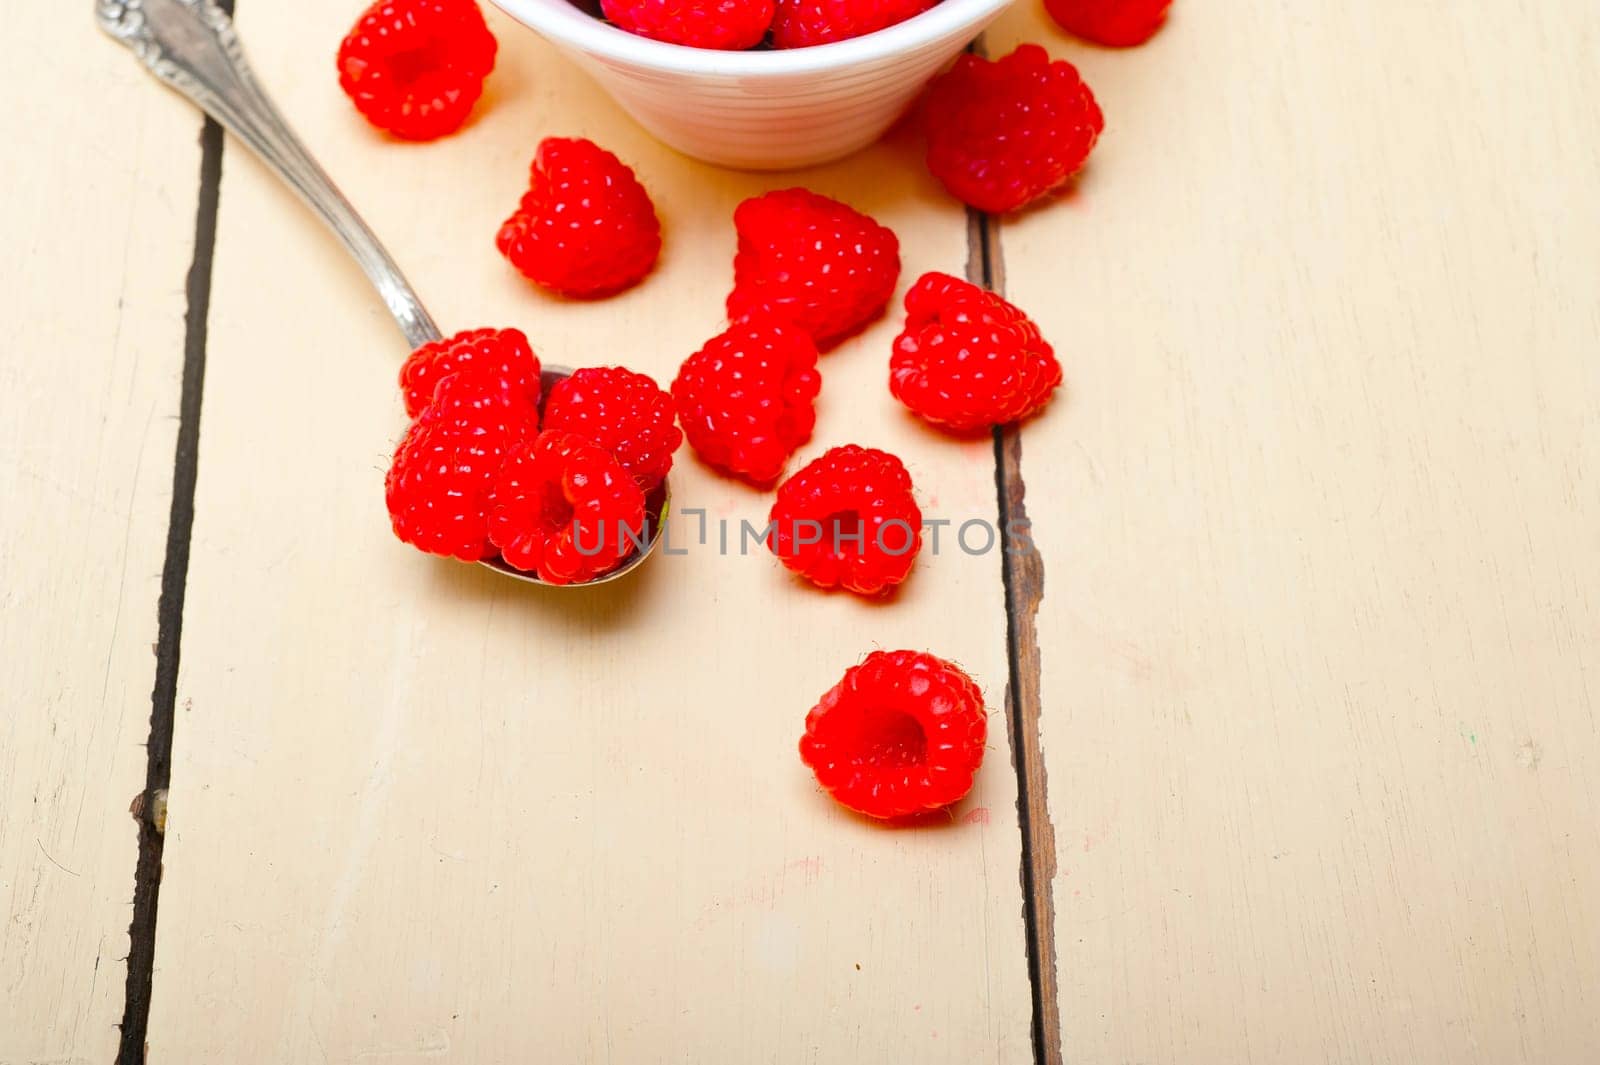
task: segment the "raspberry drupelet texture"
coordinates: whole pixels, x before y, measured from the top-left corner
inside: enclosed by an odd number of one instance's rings
[[[896,340],[890,362],[890,390],[894,396],[927,422],[961,434],[1024,419],[1044,406],[1062,380],[1062,370],[1050,345],[1043,339],[1034,323],[1018,308],[994,294],[950,275],[934,272],[923,275],[904,297],[908,320]]]
[[[1069,33],[1099,44],[1112,47],[1129,47],[1144,43],[1159,30],[1164,23],[1172,0],[1045,0],[1045,7],[1056,22]]]
[[[462,125],[481,94],[483,83],[493,67],[498,46],[473,0],[381,0],[365,10],[339,47],[337,62],[341,87],[367,121],[403,140],[426,141],[451,133]]]
[[[497,248],[517,269],[534,282],[563,296],[593,298],[612,294],[635,284],[653,269],[661,250],[661,229],[652,202],[632,170],[607,151],[585,139],[547,138],[540,143],[531,167],[531,182],[517,209],[498,231]]]
[[[524,334],[520,330],[484,328],[464,331],[447,338],[422,345],[411,354],[402,366],[399,377],[407,415],[416,418],[430,402],[440,380],[464,369],[483,370],[499,381],[509,394],[537,411],[540,395],[540,363]]]
[[[647,494],[666,477],[684,435],[675,422],[675,402],[651,377],[619,367],[579,369],[551,389],[543,424],[546,430],[564,430],[588,439],[612,452],[640,489]]]
[[[854,38],[892,26],[930,9],[938,0],[777,0],[776,15],[772,22],[772,44],[780,49],[800,48]]]
[[[845,204],[800,188],[789,188],[745,200],[735,210],[734,221],[738,236],[734,287],[726,302],[730,320],[763,310],[794,323],[809,332],[819,348],[826,348],[878,316],[892,295],[900,273],[899,242],[890,230]]]
[[[809,713],[799,747],[802,761],[813,771],[819,784],[841,805],[868,816],[883,819],[902,818],[951,805],[969,794],[985,753],[987,715],[979,688],[958,666],[930,654],[903,650],[873,652],[846,673]]]
[[[740,50],[754,47],[764,39],[774,17],[774,0],[600,0],[606,18],[622,29],[649,38],[675,44],[714,50]]]
[[[921,546],[921,513],[913,495],[911,478],[899,459],[885,451],[848,445],[831,449],[780,484],[769,516],[772,530],[766,544],[784,565],[823,589],[842,588],[864,596],[880,595],[907,579]]]
[[[506,456],[489,493],[488,536],[507,564],[554,584],[580,583],[606,574],[627,559],[644,539],[644,495],[609,451],[573,433],[548,430],[526,439]]]
[[[689,445],[706,464],[758,487],[768,486],[780,476],[792,452],[810,438],[815,424],[814,402],[821,386],[816,349],[808,334],[797,327],[767,316],[755,315],[733,324],[684,361],[670,389]]]
[[[971,54],[961,56],[951,70],[934,81],[923,103],[923,123],[928,141],[927,162],[930,170],[956,198],[975,208],[992,213],[1012,212],[1059,189],[1082,167],[1105,124],[1093,94],[1070,63],[1051,60],[1041,47],[1026,43],[993,63]]]
[[[386,502],[397,538],[427,552],[473,562],[495,555],[488,533],[489,492],[508,451],[537,431],[536,412],[519,398],[510,396],[493,374],[481,369],[460,371],[440,380],[432,399],[403,437],[396,451],[386,481]]]

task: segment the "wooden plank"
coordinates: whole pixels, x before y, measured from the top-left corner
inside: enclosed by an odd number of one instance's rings
[[[946,825],[891,832],[841,814],[819,795],[794,753],[805,710],[859,656],[876,646],[929,647],[965,663],[1000,710],[1007,673],[999,554],[971,558],[945,543],[891,606],[817,594],[793,583],[769,557],[737,555],[738,520],[762,523],[771,498],[708,474],[685,452],[674,475],[677,507],[708,511],[711,545],[688,544],[694,521],[679,517],[680,556],[659,558],[627,580],[589,593],[540,593],[475,569],[421,558],[389,536],[380,480],[403,419],[393,380],[404,346],[357,272],[253,159],[226,154],[150,1046],[153,1061],[224,1061],[244,1046],[271,1060],[793,1061],[1025,1062],[1031,1057],[1014,777],[1000,727],[978,790]],[[244,5],[239,21],[265,82],[394,250],[444,324],[520,324],[552,362],[630,364],[668,380],[681,359],[719,328],[734,242],[729,215],[742,196],[801,180],[874,213],[901,234],[908,271],[960,269],[967,256],[965,217],[911,164],[916,146],[903,140],[804,177],[725,174],[661,149],[533,35],[494,18],[504,52],[485,111],[459,137],[424,148],[383,142],[363,127],[305,43],[337,41],[348,11],[303,1]],[[492,233],[521,190],[539,136],[589,134],[635,164],[664,212],[669,244],[658,277],[609,303],[565,304],[531,291],[493,253]],[[892,320],[827,357],[819,432],[804,456],[853,439],[904,453],[932,514],[994,518],[993,450],[983,441],[959,446],[922,430],[893,403],[884,382]],[[733,521],[733,556],[716,551],[716,521]]]
[[[6,668],[0,725],[0,1062],[105,1062],[115,1057],[122,1015],[139,829],[128,808],[144,787],[157,629],[185,336],[185,276],[192,254],[198,181],[197,114],[157,88],[124,51],[97,37],[89,6],[15,4],[5,14],[14,46],[7,57],[9,85],[27,87],[27,103],[0,112],[0,143],[5,143],[5,194],[0,200],[0,305],[6,309],[6,341],[0,348],[0,389],[6,400],[0,432],[0,656]]]
[[[1037,618],[1043,750],[1058,859],[1052,886],[1063,1057],[1083,1061],[1573,1062],[1591,1059],[1600,1028],[1590,995],[1600,983],[1600,815],[1595,680],[1600,673],[1600,381],[1594,361],[1600,297],[1600,74],[1592,60],[1600,13],[1593,5],[1493,3],[1179,4],[1170,27],[1141,51],[1105,52],[1069,41],[1031,6],[1018,8],[989,40],[992,53],[1031,38],[1079,64],[1103,102],[1109,126],[1086,177],[1066,201],[1006,222],[1002,237],[1010,295],[1035,314],[1066,356],[1066,401],[1021,434],[1021,472],[1045,575]]]

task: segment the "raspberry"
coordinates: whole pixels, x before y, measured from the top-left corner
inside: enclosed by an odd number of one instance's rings
[[[545,412],[544,428],[564,430],[585,438],[612,452],[643,492],[648,493],[665,478],[683,435],[675,423],[675,408],[671,396],[659,388],[652,378],[619,367],[580,369],[552,388]]]
[[[497,248],[523,274],[541,286],[566,296],[586,298],[611,294],[631,286],[652,271],[661,249],[660,225],[649,196],[630,169],[609,152],[584,139],[546,138],[538,147],[531,169],[531,186],[497,235]]]
[[[540,363],[523,332],[515,329],[498,330],[486,328],[461,332],[447,338],[422,345],[411,354],[401,368],[400,379],[407,415],[415,419],[431,401],[435,388],[441,379],[468,367],[487,370],[508,392],[537,411],[540,395]]]
[[[862,36],[902,22],[931,8],[938,0],[777,0],[776,15],[772,23],[772,42],[775,48],[785,49],[813,46]]]
[[[397,538],[427,552],[473,562],[496,554],[488,535],[488,492],[507,452],[537,430],[534,411],[506,393],[498,379],[485,370],[467,370],[441,379],[431,402],[410,427],[396,450],[386,481],[386,501]]]
[[[1026,315],[1001,297],[946,274],[931,272],[922,276],[905,297],[907,320],[891,355],[890,389],[893,395],[924,420],[959,433],[1020,420],[1044,407],[1063,375],[1052,349]]]
[[[899,818],[948,806],[968,795],[985,753],[987,717],[980,689],[958,666],[930,654],[902,650],[873,652],[853,668],[809,711],[799,749],[802,761],[812,769],[820,785],[841,805],[873,818]]]
[[[735,285],[726,303],[729,317],[735,320],[753,311],[766,310],[807,330],[819,348],[830,346],[880,313],[894,291],[900,268],[897,238],[890,230],[844,204],[800,188],[790,188],[745,200],[736,209],[734,219],[739,238],[735,264]]]
[[[708,49],[739,50],[753,47],[763,41],[774,14],[774,0],[602,0],[601,6],[607,19],[622,29],[649,38],[675,44]]]
[[[913,496],[911,479],[898,457],[879,450],[849,445],[831,449],[780,484],[770,515],[772,531],[766,543],[785,566],[825,589],[842,587],[866,597],[879,594],[906,580],[921,546],[921,513]]]
[[[1045,0],[1045,8],[1060,26],[1074,35],[1105,46],[1126,47],[1141,44],[1150,38],[1163,25],[1172,0]]]
[[[481,94],[483,82],[494,66],[497,44],[473,0],[381,0],[365,10],[339,47],[337,62],[341,87],[367,121],[403,140],[424,141],[447,135],[461,126]]]
[[[814,401],[821,387],[816,348],[806,333],[791,325],[764,316],[753,316],[733,324],[684,361],[670,389],[686,436],[691,446],[706,464],[761,488],[778,479],[791,453],[810,438],[815,422]]]
[[[1051,62],[1042,47],[1026,43],[993,63],[969,54],[961,56],[951,70],[934,81],[923,104],[923,112],[928,141],[927,163],[930,170],[956,198],[984,212],[1002,213],[1026,206],[1059,188],[1083,165],[1104,126],[1102,111],[1075,68],[1065,61]]]
[[[609,451],[575,434],[551,429],[527,439],[510,452],[494,481],[490,495],[489,536],[507,564],[554,584],[583,583],[616,568],[644,539],[644,495]]]

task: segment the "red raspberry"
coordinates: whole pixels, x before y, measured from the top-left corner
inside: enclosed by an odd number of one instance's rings
[[[879,314],[893,293],[900,269],[897,238],[890,230],[844,204],[800,188],[790,188],[745,200],[736,209],[734,219],[739,239],[735,263],[735,285],[726,303],[729,317],[735,320],[753,311],[766,310],[807,330],[820,349],[832,345]]]
[[[539,144],[531,169],[531,186],[497,235],[497,248],[521,272],[539,285],[566,296],[587,298],[611,294],[631,286],[652,271],[661,249],[660,225],[649,196],[630,169],[609,152],[584,139],[547,138]]]
[[[1126,47],[1141,44],[1150,38],[1163,25],[1172,0],[1045,0],[1045,8],[1060,26],[1074,35],[1105,46]]]
[[[772,42],[775,48],[786,49],[813,46],[862,36],[902,22],[931,8],[938,0],[777,0],[776,15],[772,23]]]
[[[386,501],[396,536],[426,552],[473,562],[496,554],[488,535],[488,495],[506,452],[537,431],[535,412],[506,393],[497,378],[483,370],[461,371],[441,380],[431,402],[410,427],[396,450],[386,481]]]
[[[849,445],[831,449],[780,484],[770,515],[773,530],[767,541],[769,549],[788,567],[824,589],[842,587],[865,596],[878,595],[907,579],[921,546],[921,512],[914,499],[911,478],[898,458],[884,451]]]
[[[873,652],[853,668],[810,710],[799,746],[802,761],[812,769],[820,785],[843,806],[876,819],[899,818],[949,806],[969,794],[985,753],[987,716],[981,692],[971,678],[956,665],[929,654],[904,650]]]
[[[579,369],[552,388],[545,412],[543,428],[564,430],[583,437],[612,452],[643,492],[648,493],[664,479],[672,464],[673,454],[684,436],[675,423],[675,408],[672,398],[649,377],[620,367]]]
[[[507,564],[554,584],[580,583],[598,577],[620,565],[643,539],[645,497],[609,451],[573,433],[550,429],[526,440],[510,452],[494,481],[490,495],[489,536]]]
[[[754,316],[735,323],[684,362],[670,388],[690,447],[710,466],[762,488],[778,478],[792,452],[810,438],[815,422],[814,401],[821,387],[816,348],[805,331],[767,317]]]
[[[494,66],[497,44],[473,0],[381,0],[365,10],[339,47],[337,62],[341,87],[367,121],[403,140],[430,141],[459,129],[481,94],[483,82]]]
[[[1051,62],[1042,47],[1026,43],[993,63],[970,54],[962,55],[951,70],[934,81],[923,104],[928,143],[927,163],[932,173],[961,201],[984,212],[1004,213],[1033,202],[1061,187],[1084,163],[1104,126],[1102,111],[1075,68],[1065,61]]]
[[[602,0],[601,5],[606,18],[621,28],[644,37],[685,46],[722,50],[741,50],[753,47],[763,41],[774,14],[774,0]]]
[[[485,370],[501,382],[510,394],[537,410],[540,396],[540,363],[523,332],[515,329],[502,330],[485,328],[460,332],[450,337],[422,345],[411,354],[401,368],[400,379],[407,415],[415,419],[432,400],[434,391],[441,379],[468,367]]]
[[[1052,349],[1024,313],[1001,297],[946,274],[931,272],[922,276],[906,295],[907,320],[891,355],[890,389],[893,395],[926,421],[960,433],[1020,420],[1043,408],[1062,379],[1062,371]]]

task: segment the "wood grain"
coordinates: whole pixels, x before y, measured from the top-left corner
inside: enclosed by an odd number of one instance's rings
[[[118,46],[98,38],[88,5],[7,5],[7,87],[15,104],[0,110],[5,195],[0,200],[0,304],[6,311],[0,366],[0,659],[6,670],[0,705],[0,1062],[107,1062],[115,1055],[123,1007],[138,829],[128,807],[144,786],[157,631],[185,331],[185,274],[191,258],[198,168],[198,115],[158,89]]]
[[[1059,980],[1056,967],[1055,918],[1053,885],[1056,869],[1056,848],[1041,741],[1040,662],[1036,617],[1044,589],[1044,561],[1032,539],[1022,468],[1022,426],[1013,424],[993,429],[999,516],[1008,538],[1002,566],[1006,598],[1009,677],[1006,694],[1006,711],[1018,784],[1018,818],[1023,840],[1024,866],[1022,878],[1033,1012],[1032,1040],[1036,1062],[1060,1062]],[[1003,295],[1006,290],[1001,218],[970,212],[968,280]],[[972,50],[987,57],[986,42],[980,39]]]
[[[1593,4],[1181,2],[1170,26],[1145,49],[1112,53],[1070,42],[1030,7],[1018,8],[990,37],[991,53],[1032,38],[1079,64],[1109,116],[1103,142],[1073,195],[1004,225],[1008,291],[1056,341],[1066,361],[1066,395],[1022,433],[1026,505],[1048,576],[1037,616],[1043,744],[1058,857],[1054,886],[1061,1039],[1066,1061],[1589,1062],[1600,1040],[1600,814],[1595,679],[1600,673],[1600,202],[1600,76],[1593,61],[1600,16]]]
[[[894,606],[802,588],[759,550],[739,556],[738,521],[763,524],[770,498],[709,474],[684,451],[674,473],[678,555],[658,558],[627,580],[588,593],[541,593],[473,568],[423,558],[390,537],[380,482],[403,418],[394,383],[403,345],[357,272],[256,162],[231,149],[225,160],[150,1047],[152,1061],[221,1061],[246,1046],[262,1060],[835,1062],[1026,1062],[1031,1058],[1014,778],[1004,729],[996,729],[979,788],[947,822],[896,833],[844,815],[819,795],[794,752],[806,709],[872,647],[927,647],[964,663],[1000,710],[1007,672],[999,555],[926,557]],[[335,41],[347,14],[308,2],[244,5],[239,19],[264,80],[406,267],[442,323],[521,325],[552,362],[628,364],[668,380],[680,360],[720,327],[733,247],[731,209],[746,194],[801,181],[873,212],[902,236],[907,274],[959,269],[966,256],[965,215],[931,186],[900,137],[844,165],[786,178],[725,174],[659,148],[532,35],[496,18],[503,51],[487,108],[460,136],[425,148],[384,142],[363,127],[328,77],[306,77],[305,41]],[[564,304],[534,292],[494,255],[492,233],[522,189],[534,144],[545,134],[591,135],[635,165],[663,211],[669,244],[658,277],[612,302]],[[890,447],[906,457],[930,515],[994,517],[994,459],[987,441],[957,445],[917,427],[883,387],[892,320],[827,356],[818,435],[803,457],[847,440]],[[711,543],[696,545],[689,507],[707,511]],[[717,521],[732,521],[731,555],[717,552]]]
[[[1018,765],[1019,815],[1025,858],[1023,886],[1028,917],[1028,947],[1033,1004],[1033,1043],[1037,1061],[1052,1064],[1061,1061],[1059,978],[1056,953],[1056,921],[1053,885],[1057,869],[1056,839],[1041,741],[1043,713],[1039,680],[1041,669],[1036,616],[1044,594],[1044,560],[1031,540],[1022,473],[1022,431],[1018,425],[998,430],[997,453],[1005,524],[1018,538],[1007,560],[1005,577],[1008,615],[1008,649],[1011,673],[1007,694],[1014,762]]]

